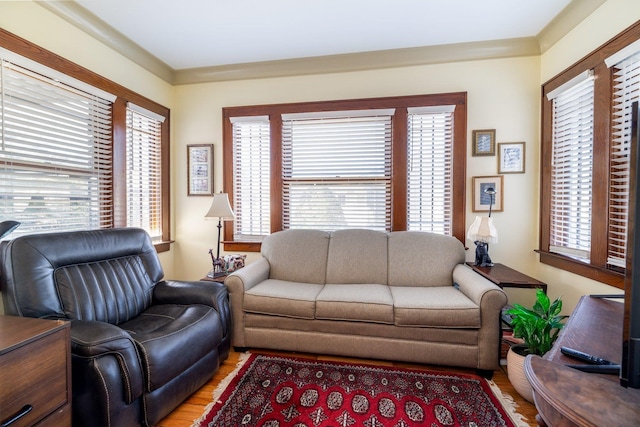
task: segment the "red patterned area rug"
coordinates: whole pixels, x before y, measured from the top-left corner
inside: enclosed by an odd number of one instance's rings
[[[415,370],[349,363],[330,362],[288,357],[252,354],[240,362],[238,368],[223,385],[224,389],[215,391],[213,403],[208,406],[203,416],[192,425],[197,427],[278,426],[310,427],[329,426],[401,427],[408,426],[459,426],[480,427],[499,426],[512,427],[529,426],[515,411],[513,401],[502,394],[492,382],[478,376],[432,371]]]

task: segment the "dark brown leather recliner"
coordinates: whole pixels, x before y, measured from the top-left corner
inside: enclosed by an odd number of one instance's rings
[[[230,346],[230,313],[226,288],[219,283],[165,281],[156,251],[147,233],[139,229],[125,228],[22,236],[3,243],[0,252],[0,282],[6,314],[29,317],[71,320],[73,426],[102,426],[123,427],[155,424],[211,378],[223,360],[227,358]]]

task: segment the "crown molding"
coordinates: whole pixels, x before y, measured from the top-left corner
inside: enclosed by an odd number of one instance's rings
[[[160,78],[166,82],[173,83],[175,71],[165,63],[154,56],[144,49],[74,1],[37,1],[35,3],[50,11],[91,36]]]
[[[569,32],[607,0],[572,0],[562,12],[535,37],[520,38],[420,47],[315,57],[300,58],[175,70],[123,35],[74,1],[38,1],[37,3],[167,82],[174,85],[289,76],[359,71],[498,58],[538,55],[545,51]]]
[[[558,41],[572,30],[586,18],[608,0],[573,0],[539,33],[536,37],[540,46],[541,53],[545,52]]]
[[[359,71],[413,66],[474,60],[510,57],[536,55],[541,54],[536,38],[524,38],[420,47],[324,56],[217,66],[181,70],[177,70],[174,84],[178,85],[196,83],[304,75]]]

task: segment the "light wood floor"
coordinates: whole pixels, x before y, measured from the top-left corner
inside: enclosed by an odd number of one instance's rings
[[[169,415],[158,423],[155,427],[188,427],[192,425],[193,421],[203,414],[206,406],[211,402],[213,393],[219,382],[235,369],[240,353],[232,351],[229,357],[222,365],[211,380],[189,398]],[[461,373],[476,373],[472,369],[467,369],[393,362],[366,360],[328,356],[256,350],[251,351],[255,353],[287,355],[293,355],[297,357],[305,357],[322,360],[347,361],[360,361],[379,365],[411,368],[416,369],[438,370]],[[535,406],[521,398],[511,385],[506,374],[506,370],[498,370],[494,372],[493,380],[503,392],[511,396],[518,406],[517,411],[525,417],[531,427],[536,427],[535,416],[537,412]]]

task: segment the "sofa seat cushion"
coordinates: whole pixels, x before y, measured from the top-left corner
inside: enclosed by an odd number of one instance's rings
[[[480,307],[468,298],[454,286],[443,286],[441,287],[427,287],[423,288],[413,287],[389,287],[394,303],[395,325],[400,326],[425,327],[472,328],[481,328]]]
[[[243,311],[248,312],[284,316],[298,318],[311,319],[315,318],[316,302],[317,295],[323,290],[323,285],[317,284],[294,282],[272,279],[267,279],[247,291],[244,296]]]
[[[136,343],[141,356],[143,366],[146,373],[145,378],[146,382],[145,388],[149,393],[163,386],[176,377],[189,370],[191,366],[216,351],[217,344],[223,339],[223,327],[219,314],[213,308],[203,305],[189,305],[165,304],[152,306],[137,317],[118,326],[130,334]],[[218,367],[211,366],[212,373]],[[208,337],[203,339],[197,337]]]
[[[316,319],[344,320],[393,324],[394,319],[393,300],[388,286],[377,284],[327,284],[318,295],[316,301]]]

